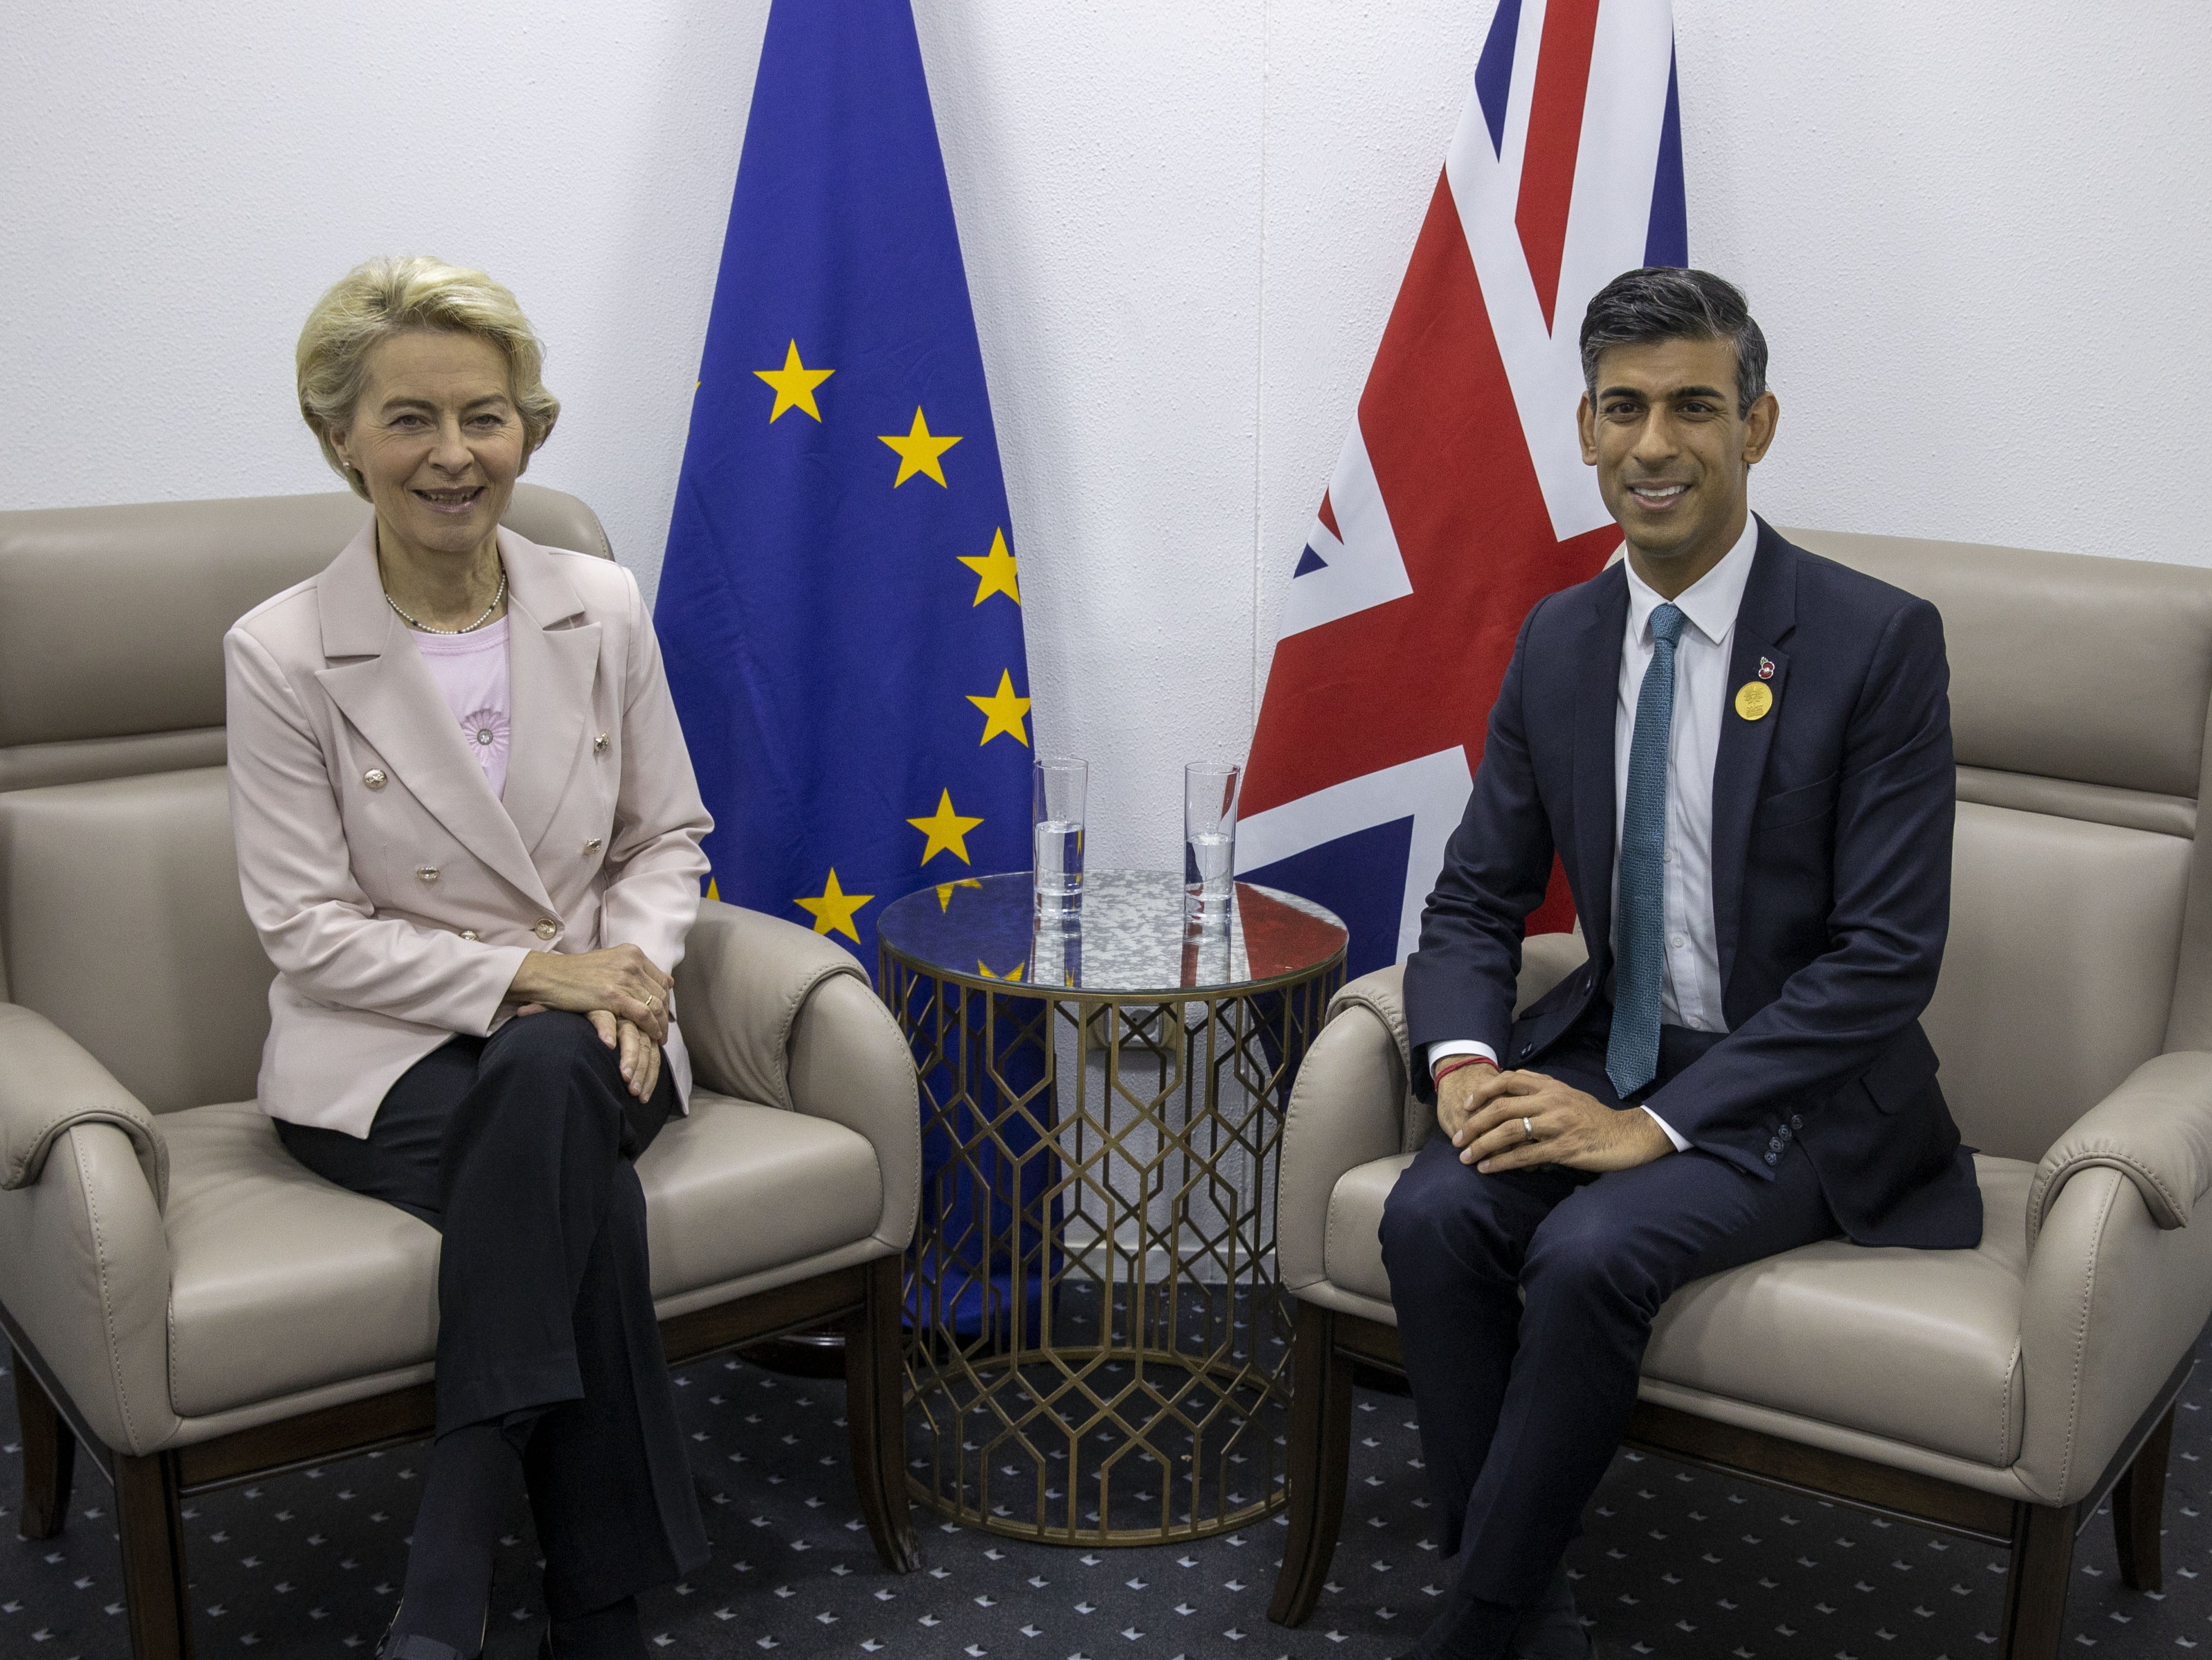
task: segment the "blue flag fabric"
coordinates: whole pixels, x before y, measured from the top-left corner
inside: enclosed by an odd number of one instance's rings
[[[1028,682],[1012,534],[963,261],[908,0],[775,0],[763,49],[657,600],[656,618],[674,696],[714,829],[707,844],[717,897],[814,927],[875,966],[875,918],[891,900],[921,887],[1030,864]]]
[[[876,967],[876,919],[892,900],[928,885],[945,904],[970,875],[1030,868],[1030,770],[1028,684],[1014,542],[957,235],[908,0],[775,0],[761,58],[656,604],[656,624],[677,707],[714,829],[707,842],[715,897],[812,926]],[[994,1136],[981,1133],[969,1105],[994,1106],[991,1079],[1023,1095],[1043,1082],[1042,1049],[1019,1046],[1005,1017],[987,1034],[981,997],[955,994],[944,1047],[917,1040],[924,1088],[942,1111],[924,1137],[922,1227],[941,1244],[917,1255],[912,1315],[998,1344],[1034,1323],[1037,1276],[1058,1254],[1060,1213],[1050,1089]],[[1003,978],[1018,964],[975,965]]]

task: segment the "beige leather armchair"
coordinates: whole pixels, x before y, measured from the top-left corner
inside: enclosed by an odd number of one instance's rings
[[[1950,657],[1959,797],[1952,929],[1940,985],[1924,1022],[1942,1062],[1942,1083],[1977,1162],[1987,1219],[1978,1250],[1932,1253],[1826,1242],[1691,1284],[1662,1309],[1645,1361],[1632,1442],[1674,1457],[2012,1548],[2001,1656],[2038,1660],[2057,1655],[2075,1537],[2110,1493],[2126,1584],[2159,1587],[2159,1521],[2173,1407],[2212,1302],[2212,824],[2201,830],[2212,690],[2212,571],[1968,545],[1790,530],[1800,543],[1931,599],[1943,612]],[[1376,1233],[1386,1196],[1433,1123],[1410,1094],[1397,968],[1344,987],[1298,1077],[1284,1136],[1279,1236],[1282,1281],[1298,1299],[1290,1537],[1270,1616],[1296,1625],[1310,1611],[1328,1569],[1346,1494],[1352,1366],[1398,1362],[1395,1319]],[[1530,940],[1519,987],[1525,1003],[1583,959],[1577,937]]]
[[[228,821],[224,765],[222,633],[238,614],[329,562],[368,510],[344,494],[0,514],[0,1322],[14,1348],[25,1462],[24,1532],[46,1538],[63,1526],[77,1445],[114,1481],[134,1655],[170,1660],[191,1650],[179,1499],[196,1492],[428,1434],[438,1233],[406,1213],[328,1184],[293,1161],[252,1100],[271,970],[242,911]],[[851,1453],[867,1526],[887,1567],[914,1567],[899,1394],[900,1260],[915,1221],[920,1162],[916,1081],[908,1048],[852,957],[801,927],[725,905],[706,904],[677,978],[697,1081],[690,1117],[672,1122],[639,1164],[648,1201],[653,1280],[667,1353],[677,1362],[831,1321],[843,1324]],[[537,542],[607,554],[597,518],[573,497],[520,485],[508,522]]]

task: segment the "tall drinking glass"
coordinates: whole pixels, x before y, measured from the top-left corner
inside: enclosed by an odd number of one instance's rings
[[[1061,757],[1039,757],[1033,768],[1034,888],[1036,914],[1041,921],[1060,919],[1071,926],[1079,920],[1084,859],[1083,836],[1089,765],[1082,760]]]
[[[1225,924],[1232,900],[1236,822],[1242,766],[1231,761],[1193,762],[1185,768],[1185,911],[1188,918],[1210,924]]]

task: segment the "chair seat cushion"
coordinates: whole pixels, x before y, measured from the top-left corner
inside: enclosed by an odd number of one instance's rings
[[[2018,1457],[2024,1410],[2019,1328],[2027,1263],[2026,1199],[2034,1166],[1984,1156],[1976,1158],[1986,1219],[1979,1247],[1954,1252],[1863,1247],[1836,1239],[1746,1265],[1685,1286],[1661,1311],[1644,1364],[1644,1376],[2002,1468]],[[1383,1202],[1409,1156],[1362,1165],[1340,1178],[1332,1198],[1326,1245],[1328,1280],[1345,1289],[1386,1301],[1390,1296],[1377,1237]]]
[[[397,1208],[336,1188],[294,1161],[257,1106],[245,1102],[167,1113],[160,1120],[173,1160],[170,1198],[164,1217],[172,1259],[170,1386],[176,1411],[194,1417],[428,1361],[435,1351],[439,1233]],[[868,1236],[881,1214],[881,1178],[866,1139],[837,1124],[695,1090],[689,1117],[672,1120],[638,1165],[647,1195],[653,1293],[661,1299],[804,1261]]]

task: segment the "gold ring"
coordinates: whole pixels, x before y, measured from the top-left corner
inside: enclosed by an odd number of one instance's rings
[[[1531,1118],[1524,1115],[1523,1122],[1525,1139],[1531,1143],[1537,1139],[1534,1135]]]

